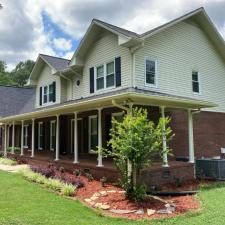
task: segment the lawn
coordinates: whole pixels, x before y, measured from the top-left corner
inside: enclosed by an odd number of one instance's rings
[[[198,213],[189,213],[183,216],[169,219],[149,221],[130,221],[123,219],[119,219],[104,217],[90,209],[84,206],[79,202],[70,200],[50,192],[42,188],[38,184],[33,184],[25,180],[19,175],[11,174],[0,171],[0,225],[30,225],[34,224],[57,225],[67,225],[71,224],[80,225],[109,225],[114,224],[118,225],[133,224],[143,225],[148,224],[161,225],[180,224],[178,225],[186,224],[190,225],[203,224],[224,224],[225,218],[225,184],[222,183],[209,189],[201,190],[199,196],[203,203],[203,210]]]

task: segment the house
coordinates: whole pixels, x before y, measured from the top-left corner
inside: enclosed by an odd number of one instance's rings
[[[160,116],[171,116],[171,126],[175,136],[171,144],[174,156],[168,161],[167,155],[163,155],[163,163],[159,158],[159,164],[155,167],[154,176],[148,170],[143,173],[146,180],[151,180],[151,184],[163,182],[161,178],[169,182],[175,178],[190,179],[194,177],[194,162],[196,157],[207,157],[220,156],[220,148],[225,146],[225,46],[224,41],[202,7],[183,16],[161,26],[142,34],[138,34],[95,19],[93,20],[71,60],[40,54],[38,57],[25,88],[5,87],[0,87],[0,114],[2,151],[6,154],[8,147],[12,147],[10,152],[34,160],[53,162],[58,165],[68,166],[73,169],[78,168],[90,169],[98,177],[104,174],[112,178],[116,176],[111,160],[102,158],[101,152],[97,156],[92,150],[99,146],[105,146],[110,137],[111,117],[121,120],[125,112],[136,106],[141,106],[149,110],[149,119],[157,122]],[[168,144],[164,138],[164,147]]]

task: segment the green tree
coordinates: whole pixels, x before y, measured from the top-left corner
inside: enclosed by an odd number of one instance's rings
[[[20,86],[24,86],[26,83],[32,70],[34,65],[34,61],[30,60],[29,60],[22,62],[22,61],[17,64],[15,68],[15,69],[12,70],[11,74],[10,74],[13,81]]]
[[[152,159],[154,156],[162,154],[163,156],[162,145],[162,136],[165,135],[168,141],[172,138],[172,130],[168,127],[169,119],[170,118],[160,119],[157,125],[153,121],[149,121],[147,117],[147,110],[140,108],[136,108],[132,110],[132,113],[126,115],[123,121],[118,123],[114,118],[112,122],[113,124],[111,131],[110,130],[111,139],[108,144],[112,149],[112,151],[107,150],[103,149],[103,155],[110,156],[114,158],[115,163],[117,167],[121,173],[122,177],[122,185],[125,190],[128,197],[135,200],[142,200],[145,195],[145,190],[143,185],[140,180],[140,175],[141,169],[151,165]],[[128,161],[131,166],[130,173],[128,167]],[[165,151],[169,153],[168,147]],[[166,127],[164,131],[164,126]]]
[[[6,72],[6,67],[7,67],[5,62],[4,61],[0,61],[0,85],[10,85],[14,84],[14,83],[10,77],[8,72]]]

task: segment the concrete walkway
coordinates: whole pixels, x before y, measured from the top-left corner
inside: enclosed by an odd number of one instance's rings
[[[0,164],[0,170],[14,173],[18,172],[20,169],[24,169],[28,168],[28,165],[24,164],[18,165],[12,165],[14,166]]]

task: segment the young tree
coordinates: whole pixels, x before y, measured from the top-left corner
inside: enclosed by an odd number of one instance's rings
[[[163,154],[162,149],[162,136],[165,135],[168,141],[172,138],[172,131],[168,126],[169,120],[168,118],[162,119],[161,117],[157,125],[153,121],[149,121],[147,117],[147,110],[135,108],[133,109],[131,114],[126,115],[123,121],[119,122],[114,119],[112,120],[113,125],[111,131],[110,130],[111,139],[108,144],[112,147],[112,151],[107,150],[103,150],[103,154],[109,155],[113,157],[117,167],[120,171],[122,176],[122,185],[125,190],[128,197],[138,201],[138,200],[142,200],[145,195],[145,190],[140,180],[140,175],[141,169],[151,165],[152,158],[157,155]],[[131,165],[132,173],[129,175],[127,163],[129,161]],[[170,149],[166,148],[166,153],[168,153]],[[166,128],[164,131],[164,125]]]

